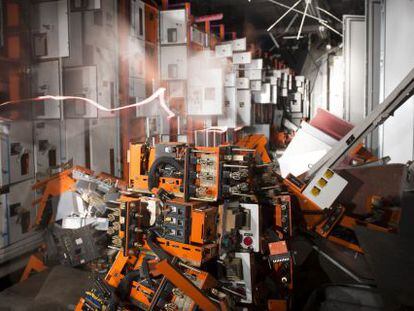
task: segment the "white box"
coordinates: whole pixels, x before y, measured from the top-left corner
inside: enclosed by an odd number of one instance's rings
[[[238,90],[236,100],[237,98],[237,113],[238,125],[243,126],[250,126],[251,124],[251,112],[252,108],[251,101],[251,91],[249,90]]]
[[[161,46],[161,80],[182,80],[187,79],[187,63],[188,59],[187,52],[187,46]]]
[[[237,102],[236,98],[237,94],[237,89],[233,87],[231,88],[227,88],[227,86],[224,90],[224,97],[223,114],[218,117],[218,126],[226,126],[230,128],[236,128],[237,126]]]
[[[245,77],[241,78],[237,78],[236,81],[236,85],[238,89],[249,89],[250,87],[250,82],[248,78],[244,78]]]
[[[245,52],[241,53],[233,53],[233,64],[249,64],[251,61],[251,52]]]
[[[263,59],[259,58],[257,59],[252,59],[251,63],[246,65],[246,69],[263,69]]]
[[[96,66],[82,66],[80,67],[75,67],[65,68],[63,71],[64,95],[82,97],[89,99],[96,102],[97,100],[97,71]],[[72,118],[77,118],[82,117],[89,118],[93,118],[97,117],[97,108],[91,104],[80,100],[67,100],[63,103],[64,109],[65,117]]]
[[[260,93],[262,85],[262,81],[260,80],[252,80],[254,81],[250,81],[250,89],[253,91],[259,91]]]
[[[161,45],[174,44],[183,44],[187,43],[187,18],[185,9],[181,9],[177,10],[172,10],[160,11],[160,41]]]
[[[227,87],[235,87],[236,85],[236,73],[229,73],[225,74],[224,82],[224,86]]]
[[[222,44],[220,45],[216,45],[215,48],[215,56],[218,57],[231,57],[233,54],[232,45],[230,44]]]
[[[130,20],[131,30],[130,34],[133,36],[142,40],[145,40],[145,6],[143,2],[138,0],[132,0],[131,3],[131,9],[130,7],[131,16]]]
[[[145,42],[142,40],[133,37],[129,37],[129,49],[128,53],[129,63],[129,76],[135,78],[145,78]]]
[[[262,70],[260,69],[250,69],[245,71],[247,77],[251,80],[262,80]]]
[[[232,50],[235,51],[246,51],[247,46],[246,42],[246,38],[242,38],[240,39],[236,39],[231,41],[232,46]]]
[[[62,159],[61,154],[63,151],[60,144],[64,144],[64,140],[61,139],[63,135],[60,120],[45,120],[43,121],[36,121],[34,125],[34,136],[35,142],[34,146],[35,154],[35,170],[37,178],[41,178],[48,175],[48,170],[55,168],[62,163]]]
[[[41,59],[64,57],[69,56],[69,44],[68,5],[67,0],[60,0],[58,1],[51,1],[34,4],[34,8],[33,12],[35,15],[32,21],[32,37],[34,56]]]
[[[221,115],[223,112],[223,107],[224,99],[223,88],[224,74],[222,68],[212,68],[210,69],[202,69],[198,72],[193,74],[193,76],[188,81],[187,111],[188,115]]]
[[[61,69],[59,65],[59,61],[55,60],[53,61],[42,62],[35,64],[32,68],[32,93],[34,96],[51,95],[58,95],[62,94],[60,86]],[[33,114],[35,118],[42,119],[58,119],[61,117],[60,108],[61,101],[51,100],[46,100],[42,102],[33,102]]]
[[[259,92],[254,92],[254,101],[257,103],[265,104],[267,103],[271,103],[271,92],[270,83],[263,83],[261,86],[261,91]]]
[[[304,190],[303,194],[318,206],[322,209],[330,208],[336,199],[341,193],[348,183],[347,181],[336,173],[331,170],[327,169],[327,170],[319,172],[309,183]]]

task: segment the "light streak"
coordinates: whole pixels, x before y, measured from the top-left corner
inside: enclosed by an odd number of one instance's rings
[[[83,101],[93,106],[102,111],[110,112],[114,112],[135,107],[138,107],[146,105],[152,102],[158,98],[161,107],[167,114],[167,118],[169,119],[176,116],[174,112],[170,110],[165,101],[165,88],[160,88],[149,97],[141,101],[136,103],[114,108],[108,108],[90,99],[82,97],[74,96],[50,95],[45,95],[33,98],[11,101],[7,101],[1,104],[0,103],[0,107],[12,104],[27,102],[35,102],[47,100],[54,100],[58,101],[71,100],[78,100]]]

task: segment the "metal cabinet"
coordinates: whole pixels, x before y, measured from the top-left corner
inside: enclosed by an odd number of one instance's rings
[[[72,160],[74,165],[87,166],[90,162],[90,156],[86,154],[87,146],[90,146],[90,139],[88,131],[89,130],[88,125],[89,120],[85,119],[68,119],[64,121],[65,141],[65,147],[66,151],[65,158],[62,160],[65,162]]]
[[[145,40],[145,7],[144,2],[137,0],[131,0],[131,35],[142,40]]]
[[[90,120],[90,127],[89,131],[90,135],[90,147],[91,165],[91,169],[96,172],[104,172],[113,175],[115,175],[117,163],[116,162],[118,158],[115,153],[118,146],[117,141],[117,126],[115,118],[106,118],[104,119]]]
[[[129,60],[129,73],[130,77],[137,78],[145,78],[145,42],[139,39],[130,36],[128,56]]]
[[[224,99],[223,88],[224,74],[222,68],[213,68],[209,69],[203,68],[199,71],[194,73],[191,79],[188,80],[187,111],[188,115],[221,115],[223,110],[223,103]]]
[[[182,80],[187,79],[187,57],[188,59],[187,50],[187,46],[161,46],[161,80]]]
[[[263,104],[270,103],[271,101],[271,87],[270,83],[262,83],[260,92],[255,92],[253,93],[254,97],[254,101],[257,103]]]
[[[34,180],[28,180],[26,181],[11,185],[7,194],[5,194],[7,204],[8,232],[8,243],[10,244],[15,243],[21,240],[31,233],[29,230],[34,223],[36,214],[36,209],[31,206],[34,199],[34,193],[32,187]]]
[[[237,93],[237,121],[238,125],[243,126],[250,126],[251,124],[251,112],[252,108],[251,101],[251,91],[249,90],[238,90]]]
[[[187,44],[187,18],[185,9],[180,9],[178,10],[168,10],[160,12],[160,27],[161,25],[160,34],[160,41],[161,45],[176,44]]]
[[[96,66],[83,66],[79,67],[64,68],[63,77],[64,95],[71,96],[81,97],[89,99],[95,102],[97,101],[97,71]],[[86,103],[82,100],[66,100],[64,103],[64,109],[65,117],[70,118],[79,118],[83,117],[88,118],[92,118],[97,117],[97,108],[90,103]]]
[[[243,52],[241,53],[234,53],[233,56],[233,64],[249,64],[251,61],[251,52]]]
[[[365,53],[365,17],[363,16],[344,15],[343,19],[344,21],[344,55],[345,77],[344,92],[345,110],[345,119],[353,123],[357,123],[363,120],[365,113],[365,74],[364,76],[366,62]]]
[[[246,51],[247,47],[246,38],[239,38],[241,39],[236,39],[231,41],[232,46],[232,50],[235,51]]]
[[[250,82],[249,78],[243,77],[241,78],[237,78],[236,81],[236,85],[238,89],[249,89],[250,87]]]
[[[218,57],[230,57],[233,55],[232,44],[223,44],[219,45],[216,45],[215,48],[215,56]]]
[[[32,32],[33,53],[35,57],[42,59],[65,57],[69,56],[68,8],[67,0],[61,0],[57,1],[52,1],[36,3],[33,7]]]
[[[83,57],[83,50],[84,34],[82,26],[82,12],[71,12],[69,16],[69,38],[70,42],[69,49],[69,57],[63,58],[63,66],[66,67],[81,66],[84,64]]]
[[[34,176],[34,162],[33,139],[33,123],[30,121],[15,121],[9,124],[8,153],[10,184],[16,183],[33,178]]]
[[[40,178],[46,176],[62,163],[62,152],[65,151],[61,148],[62,140],[61,120],[46,120],[44,121],[36,121],[34,124],[34,136],[35,172],[37,177]]]
[[[58,60],[53,61],[48,61],[35,64],[32,68],[32,93],[34,97],[46,95],[60,95],[61,93],[60,81],[61,73],[61,68]],[[61,117],[60,108],[60,101],[52,100],[45,100],[42,102],[34,102],[33,107],[33,114],[35,118],[42,119],[58,119]]]
[[[234,88],[224,88],[224,97],[223,114],[218,117],[218,126],[225,126],[231,128],[236,128],[237,126],[237,102],[236,98],[237,94],[237,89],[233,87]]]

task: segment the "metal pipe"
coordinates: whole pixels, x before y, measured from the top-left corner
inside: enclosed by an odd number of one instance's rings
[[[298,40],[300,39],[303,26],[307,11],[308,11],[309,5],[311,0],[305,0],[306,4],[304,14],[303,14],[301,22],[297,36],[296,40],[297,39]]]
[[[275,24],[277,24],[288,14],[303,0],[299,0],[291,7],[278,19],[266,30],[269,31],[277,25]]]
[[[319,7],[316,7],[316,9],[320,11],[333,18],[341,23],[342,23],[342,20],[337,17],[328,11],[323,9]]]
[[[319,22],[321,22],[321,21],[326,23],[327,21],[317,17],[310,14],[306,14],[303,12],[297,9],[293,9],[292,11],[299,13],[306,16]],[[279,2],[275,0],[266,0],[272,3],[288,9],[290,8],[289,6]]]

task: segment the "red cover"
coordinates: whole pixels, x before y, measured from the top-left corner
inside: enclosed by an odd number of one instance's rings
[[[313,126],[332,137],[337,140],[341,139],[354,127],[351,123],[347,122],[342,119],[337,117],[329,112],[318,107],[316,115],[310,120],[309,124]]]

